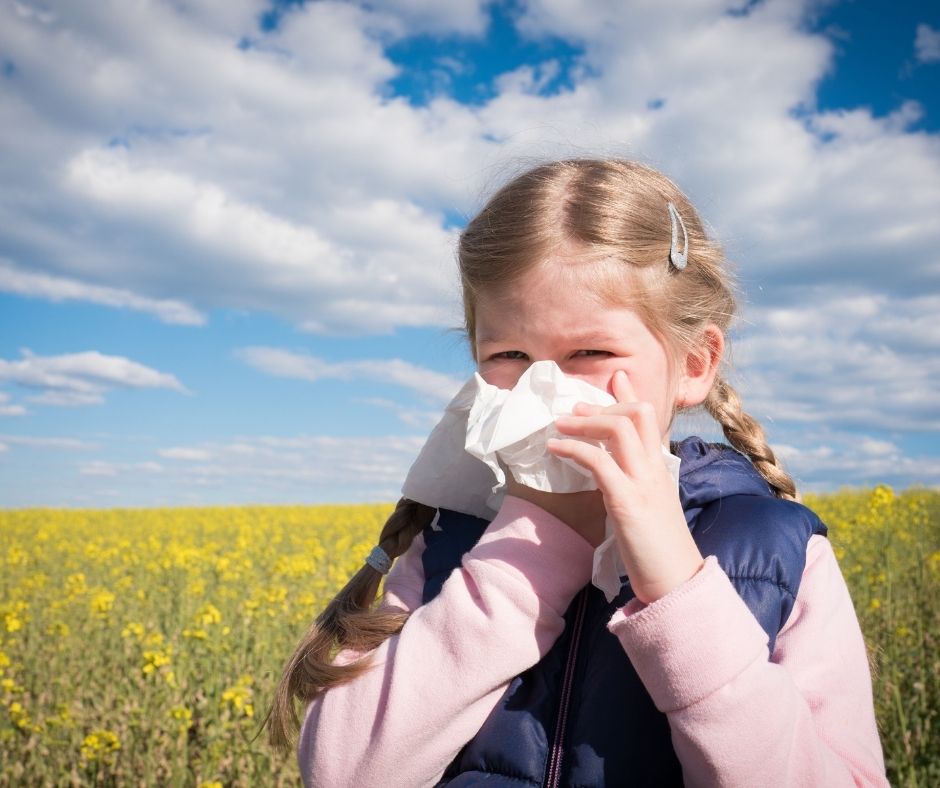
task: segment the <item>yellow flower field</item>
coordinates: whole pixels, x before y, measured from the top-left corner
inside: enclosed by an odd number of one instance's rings
[[[281,666],[304,629],[329,598],[362,563],[389,511],[391,506],[299,506],[145,510],[29,510],[0,512],[0,785],[140,785],[221,786],[296,785],[298,778],[293,758],[275,759],[258,730]],[[876,669],[875,697],[893,785],[940,785],[940,492],[912,491],[897,495],[884,486],[872,490],[813,497],[807,501],[831,527],[830,535],[851,588]]]
[[[391,506],[318,506],[85,511],[32,510],[0,512],[0,785],[296,785],[298,778],[294,761],[274,759],[262,736],[254,740],[282,663],[323,603],[365,559]]]
[[[890,780],[893,786],[940,786],[940,492],[914,489],[895,496],[890,487],[881,485],[872,490],[808,497],[806,501],[830,527],[830,538],[851,592],[868,647],[874,674],[875,705]]]

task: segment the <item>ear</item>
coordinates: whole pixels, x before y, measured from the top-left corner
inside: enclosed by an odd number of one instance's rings
[[[711,389],[719,368],[725,345],[723,333],[716,325],[709,324],[703,331],[697,346],[687,354],[681,362],[677,391],[676,406],[680,408],[690,408],[702,403]]]

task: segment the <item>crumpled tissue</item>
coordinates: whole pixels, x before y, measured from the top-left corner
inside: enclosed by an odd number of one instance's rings
[[[556,417],[570,414],[578,401],[606,407],[617,402],[612,396],[582,380],[566,376],[554,361],[542,361],[531,364],[512,389],[501,389],[488,383],[476,372],[446,407],[443,417],[431,433],[407,476],[401,492],[405,497],[435,508],[445,508],[488,519],[495,517],[506,491],[505,467],[521,484],[544,491],[561,493],[597,490],[592,473],[570,460],[547,453],[546,439],[562,436],[553,425]],[[605,539],[594,552],[592,580],[610,602],[619,592],[625,571],[608,518]],[[678,485],[679,459],[663,448],[663,455],[668,469]]]

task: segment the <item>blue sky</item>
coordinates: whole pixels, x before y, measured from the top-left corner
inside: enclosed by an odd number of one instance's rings
[[[473,368],[461,336],[453,256],[455,233],[494,187],[531,162],[567,155],[623,155],[654,164],[681,183],[725,245],[741,279],[743,311],[733,337],[731,377],[805,491],[887,482],[899,487],[940,481],[940,51],[940,9],[933,3],[679,0],[670,3],[569,0],[400,0],[274,4],[253,0],[71,4],[0,0],[0,507],[55,506],[91,507],[391,500],[444,404]],[[706,416],[692,414],[679,428],[715,436]]]

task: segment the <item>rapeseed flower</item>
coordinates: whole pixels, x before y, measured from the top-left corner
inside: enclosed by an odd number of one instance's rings
[[[98,619],[107,619],[113,607],[115,599],[115,594],[105,589],[98,589],[93,594],[89,603],[90,610],[93,616]]]
[[[177,706],[170,709],[169,714],[170,718],[174,720],[177,724],[177,731],[180,735],[187,733],[192,723],[193,716],[191,710],[185,706]]]
[[[249,718],[253,717],[254,713],[254,706],[252,702],[253,691],[252,686],[255,680],[249,675],[242,675],[235,683],[224,690],[222,694],[222,701],[223,705],[227,705],[237,713]]]
[[[82,742],[80,752],[84,762],[100,762],[107,765],[113,765],[116,753],[121,749],[120,740],[114,732],[104,729],[98,729],[87,735]]]

